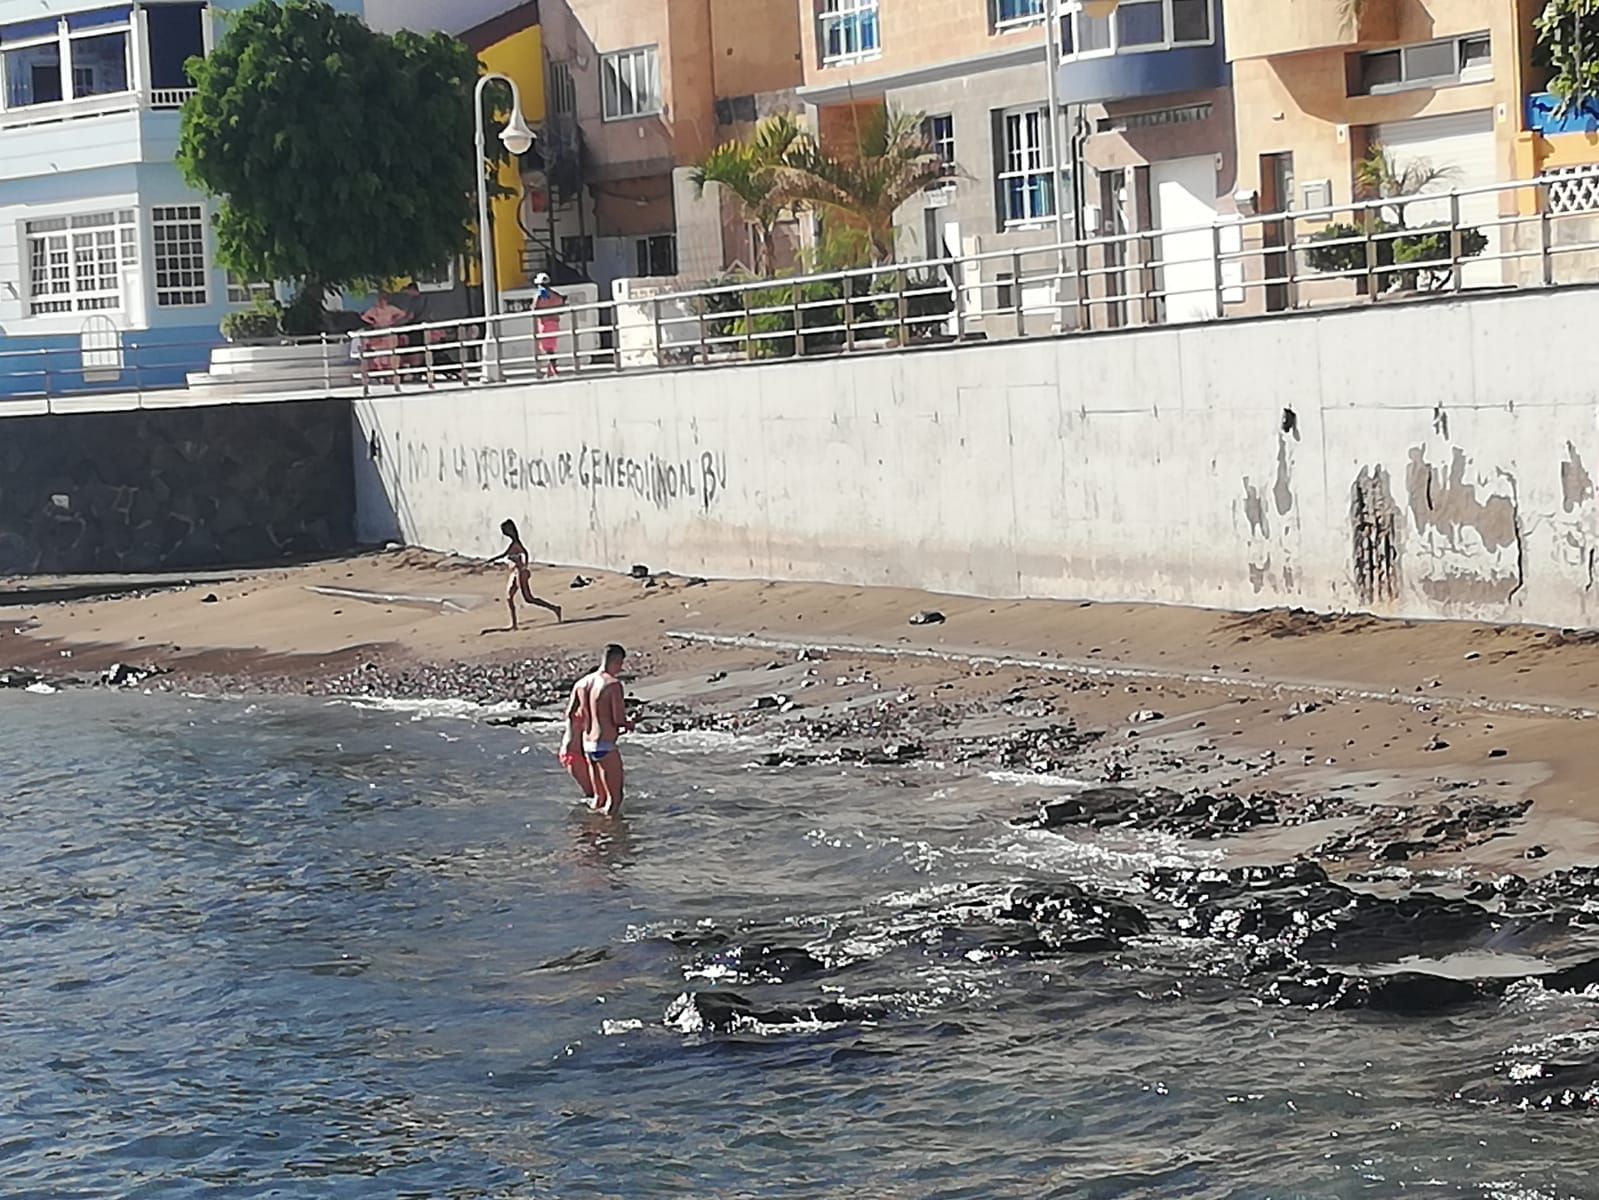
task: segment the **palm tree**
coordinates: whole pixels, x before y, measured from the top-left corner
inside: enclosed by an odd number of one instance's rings
[[[790,113],[768,116],[758,124],[749,143],[729,142],[719,145],[691,175],[699,195],[709,183],[719,184],[733,194],[740,203],[746,220],[757,227],[759,233],[757,274],[771,274],[775,255],[774,230],[789,205],[778,185],[778,171],[791,149],[802,136],[797,120]]]
[[[874,110],[858,130],[856,153],[845,157],[825,151],[814,137],[803,133],[789,147],[775,173],[778,190],[791,205],[809,205],[842,216],[846,222],[863,225],[878,263],[893,259],[897,209],[947,172],[946,164],[924,135],[922,116],[886,107]]]
[[[1356,164],[1354,175],[1357,198],[1392,201],[1397,223],[1404,226],[1404,199],[1418,195],[1434,185],[1454,179],[1459,173],[1454,167],[1436,167],[1428,159],[1414,159],[1402,163],[1379,144],[1374,143],[1360,162]]]

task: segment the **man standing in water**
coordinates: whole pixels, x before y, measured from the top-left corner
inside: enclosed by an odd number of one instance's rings
[[[582,731],[582,752],[587,761],[593,790],[593,807],[604,815],[617,815],[622,804],[624,775],[621,754],[617,744],[619,736],[633,728],[626,715],[623,685],[618,676],[625,658],[625,649],[612,643],[605,648],[599,668],[581,679],[574,686],[566,712],[569,728]]]

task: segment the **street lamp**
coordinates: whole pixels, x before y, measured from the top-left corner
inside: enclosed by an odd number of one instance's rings
[[[485,327],[484,382],[499,382],[501,378],[499,358],[499,331],[493,322],[499,308],[491,232],[488,185],[484,164],[488,153],[484,117],[484,96],[487,85],[499,81],[509,87],[512,99],[510,117],[498,136],[506,150],[516,156],[528,153],[534,142],[536,135],[523,116],[520,91],[515,81],[502,74],[490,73],[479,78],[474,94],[476,162],[478,189],[478,233]]]

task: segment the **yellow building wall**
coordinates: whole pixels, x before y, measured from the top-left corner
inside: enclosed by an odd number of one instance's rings
[[[489,72],[505,75],[515,81],[520,89],[524,117],[536,128],[545,118],[544,52],[541,27],[533,26],[517,32],[485,49],[479,57]],[[496,277],[500,291],[528,286],[530,281],[523,265],[524,234],[516,216],[522,199],[522,185],[514,163],[508,162],[499,167],[499,183],[510,195],[491,201]],[[498,130],[489,130],[488,135],[491,140],[498,136]]]

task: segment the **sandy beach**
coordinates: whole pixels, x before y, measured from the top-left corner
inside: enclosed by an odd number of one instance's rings
[[[0,661],[18,685],[32,680],[197,691],[357,694],[460,699],[513,706],[534,731],[602,644],[617,640],[631,651],[629,691],[648,728],[701,726],[782,734],[803,753],[869,761],[930,754],[984,770],[1007,764],[1047,767],[1086,781],[1201,796],[1217,803],[1150,817],[1191,836],[1223,839],[1239,861],[1311,852],[1352,872],[1378,867],[1543,873],[1587,858],[1597,817],[1586,788],[1599,759],[1588,721],[1599,703],[1599,637],[1570,631],[1322,616],[1278,610],[1245,615],[1175,607],[985,600],[898,590],[618,575],[539,567],[534,590],[564,607],[564,622],[524,608],[520,631],[506,630],[502,569],[470,560],[405,549],[109,598],[10,604],[0,611]]]

